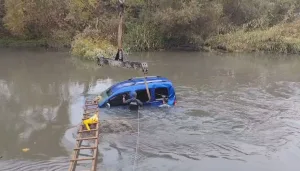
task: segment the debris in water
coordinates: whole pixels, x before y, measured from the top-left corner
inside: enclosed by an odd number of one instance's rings
[[[124,120],[101,120],[99,127],[99,131],[102,133],[106,133],[108,134],[113,133],[130,132],[130,133],[134,132],[132,127],[131,124]],[[91,134],[96,134],[92,131],[86,132],[83,135],[82,133],[82,138],[87,137]],[[90,129],[96,129],[96,127],[95,125],[91,125]]]
[[[29,148],[25,148],[21,150],[24,152],[26,152],[30,150]]]
[[[130,125],[127,121],[123,120],[103,120],[102,122],[101,120],[100,128],[101,132],[106,133],[115,133],[122,132],[131,131],[133,130],[131,124]]]

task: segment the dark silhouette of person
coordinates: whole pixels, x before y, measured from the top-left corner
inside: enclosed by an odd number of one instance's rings
[[[140,100],[136,98],[137,96],[136,92],[134,92],[133,91],[132,96],[130,99],[126,100],[125,101],[125,96],[127,95],[123,95],[123,103],[125,104],[129,104],[129,109],[132,110],[138,110],[139,108],[139,107],[143,106],[143,104]]]

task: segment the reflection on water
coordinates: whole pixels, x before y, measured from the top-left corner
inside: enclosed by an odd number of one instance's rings
[[[173,80],[178,98],[178,103],[176,107],[169,109],[145,108],[140,111],[140,141],[137,165],[138,170],[223,170],[298,171],[300,167],[297,162],[300,158],[300,143],[299,139],[300,127],[300,74],[300,63],[297,57],[276,58],[271,55],[240,54],[234,55],[221,55],[201,53],[161,53],[133,54],[131,59],[149,61],[151,75],[161,75]],[[86,95],[100,93],[115,82],[137,76],[142,76],[142,73],[133,70],[105,67],[100,69],[90,62],[83,63],[73,59],[65,52],[48,52],[41,50],[31,50],[1,49],[0,68],[0,157],[0,166],[5,170],[67,170],[72,150],[75,144],[74,137],[82,115],[84,99]],[[132,170],[137,134],[129,132],[101,134],[99,162],[98,166],[100,170]],[[128,121],[135,130],[137,126],[137,115],[121,108],[101,109],[100,119],[122,119]],[[86,170],[89,166],[89,162],[84,162],[78,167]],[[29,152],[23,153],[21,148],[29,148]]]

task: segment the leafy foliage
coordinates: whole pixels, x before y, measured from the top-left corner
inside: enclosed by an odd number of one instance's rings
[[[296,0],[178,0],[174,1],[166,0],[125,0],[125,19],[124,46],[129,49],[136,51],[155,50],[163,48],[165,49],[183,46],[191,46],[195,47],[208,45],[214,48],[220,45],[231,47],[226,49],[269,49],[278,50],[283,48],[268,48],[270,43],[269,39],[287,43],[292,40],[291,47],[295,47],[296,38],[291,39],[290,34],[284,33],[284,29],[278,29],[284,27],[295,27],[297,36],[299,30],[295,23],[299,20],[300,14],[300,3]],[[0,0],[0,35],[4,33],[8,36],[12,36],[25,39],[45,39],[49,42],[58,42],[64,45],[68,44],[73,45],[73,49],[92,47],[103,49],[105,45],[99,45],[103,40],[103,44],[109,44],[113,48],[116,44],[118,21],[117,0],[29,0],[25,2],[24,0]],[[94,52],[87,52],[75,50],[79,55],[93,54]],[[281,38],[278,39],[278,35],[274,33],[274,30],[282,30]],[[250,42],[248,48],[241,48],[248,45],[242,42]],[[282,51],[291,51],[289,50],[279,50]],[[97,43],[94,47],[93,43]],[[251,36],[257,37],[256,39]]]
[[[86,30],[82,33],[77,35],[74,40],[72,44],[72,54],[76,56],[84,57],[84,58],[92,60],[96,60],[96,57],[99,55],[107,57],[112,57],[117,51],[117,50],[116,46],[114,46],[106,39],[97,32],[97,30]]]

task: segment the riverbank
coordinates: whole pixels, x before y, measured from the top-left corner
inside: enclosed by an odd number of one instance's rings
[[[245,52],[262,51],[266,52],[289,53],[296,54],[300,53],[300,19],[291,23],[280,24],[266,29],[259,29],[248,31],[242,29],[235,32],[222,35],[215,36],[211,38],[206,42],[206,46],[208,46],[212,49],[218,50],[222,50],[228,52]]]
[[[297,0],[267,0],[263,1],[251,0],[241,2],[237,0],[219,1],[204,1],[193,0],[189,1],[157,1],[153,2],[135,1],[129,1],[125,3],[125,12],[122,30],[122,46],[126,52],[147,51],[178,51],[206,51],[245,52],[262,51],[284,53],[299,53],[300,46],[299,35],[300,5]],[[0,46],[29,47],[39,46],[37,47],[55,48],[66,47],[70,48],[72,54],[92,61],[98,53],[108,57],[116,53],[117,36],[120,20],[118,15],[119,11],[117,1],[74,1],[70,2],[65,0],[59,1],[44,1],[40,3],[25,3],[17,1],[0,0]]]
[[[0,38],[0,47],[15,47],[32,48],[36,47],[41,48],[45,48],[60,49],[71,48],[71,42],[68,43],[66,42],[52,40],[42,39],[29,39],[10,37],[3,37],[5,38]]]
[[[22,39],[14,38],[10,38],[6,37],[8,38],[1,38],[0,41],[0,47],[47,47],[48,45],[47,46],[47,41],[42,39],[36,40],[31,39],[31,40]]]
[[[262,29],[257,29],[248,31],[245,29],[241,29],[230,33],[213,36],[204,41],[193,44],[189,44],[178,46],[171,46],[168,48],[162,48],[152,51],[215,51],[230,52],[228,53],[237,52],[267,52],[292,54],[296,54],[300,53],[300,19],[290,23],[279,24],[270,28]],[[72,55],[89,60],[95,60],[95,57],[99,54],[109,57],[113,56],[117,52],[117,47],[101,36],[98,36],[86,34],[80,34],[75,37],[74,40],[65,41],[41,39],[35,39],[37,40],[30,39],[10,38],[8,37],[0,39],[0,47],[39,47],[60,49],[63,48],[69,48]],[[125,41],[126,52],[132,52],[139,51],[131,47],[132,43],[127,45]]]

